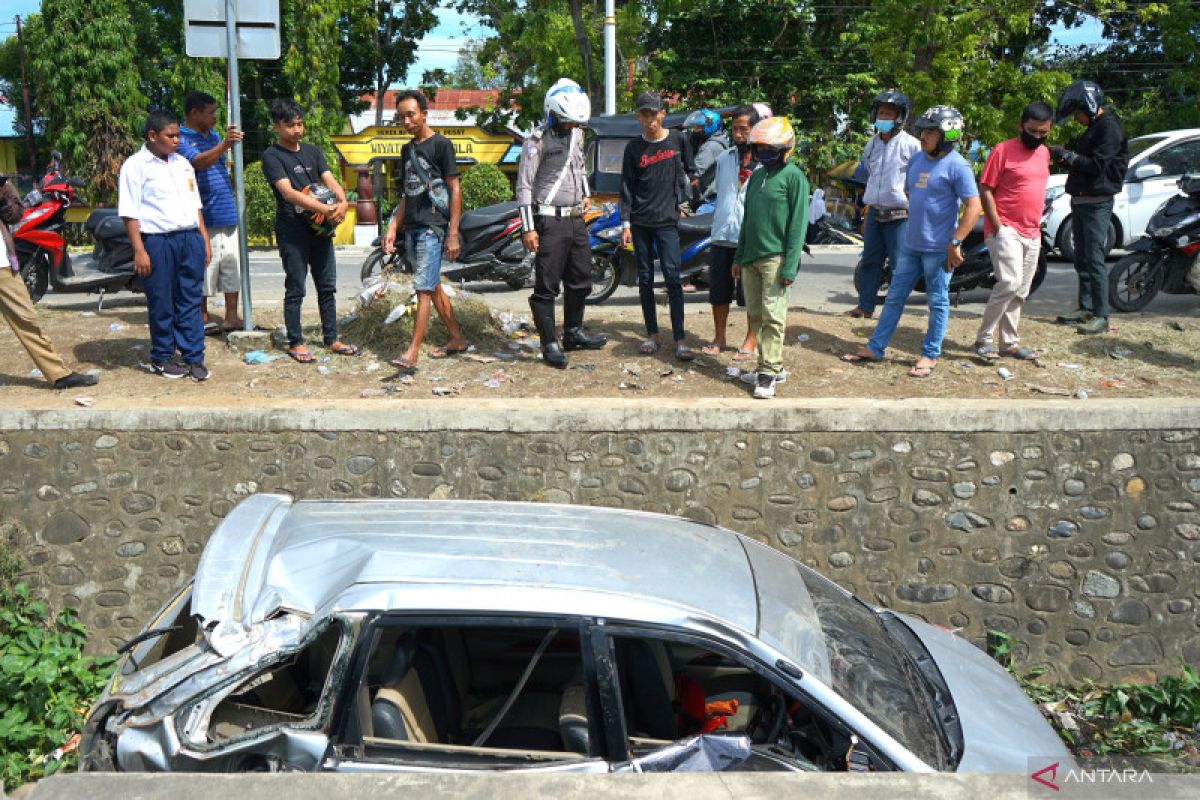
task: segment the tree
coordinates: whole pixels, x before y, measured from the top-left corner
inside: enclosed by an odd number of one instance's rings
[[[493,164],[482,162],[468,168],[461,179],[462,205],[463,211],[477,209],[512,199],[513,191],[509,179]]]
[[[348,39],[343,55],[342,81],[361,91],[372,91],[375,95],[375,125],[383,125],[383,96],[388,88],[405,77],[418,55],[418,43],[437,23],[438,0],[348,0],[344,25]]]
[[[422,78],[422,84],[438,86],[442,88],[488,90],[501,88],[504,82],[502,65],[487,61],[483,49],[483,40],[475,39],[466,42],[460,50],[455,66],[450,72],[439,70],[428,72]]]
[[[37,113],[46,120],[46,132],[50,145],[62,151],[68,165],[88,179],[96,200],[107,201],[114,197],[120,164],[136,148],[148,104],[140,89],[134,33],[127,0],[95,4],[86,0],[43,0],[40,14],[29,17],[30,43],[26,50],[37,91]]]

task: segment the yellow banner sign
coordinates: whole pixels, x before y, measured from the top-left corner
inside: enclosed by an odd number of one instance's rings
[[[399,159],[403,146],[411,140],[411,136],[400,127],[372,126],[357,134],[332,136],[331,140],[341,156],[351,166],[366,166],[374,159]],[[477,127],[467,127],[448,127],[434,128],[436,132],[448,138],[454,146],[458,164],[470,164],[484,162],[499,164],[515,140],[509,134],[491,134]]]

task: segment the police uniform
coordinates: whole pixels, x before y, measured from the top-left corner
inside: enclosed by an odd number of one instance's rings
[[[516,196],[524,232],[537,232],[539,240],[535,261],[535,284],[531,302],[554,302],[561,286],[566,289],[567,327],[572,323],[571,315],[577,302],[582,324],[582,301],[591,290],[591,256],[587,231],[583,218],[583,201],[589,194],[584,162],[582,129],[576,127],[566,135],[559,135],[546,125],[541,125],[527,138],[520,157],[516,187]]]

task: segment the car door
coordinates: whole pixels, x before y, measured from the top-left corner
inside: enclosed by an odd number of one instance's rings
[[[1145,165],[1153,165],[1162,169],[1160,174],[1139,180],[1135,179],[1127,184],[1129,228],[1126,232],[1127,242],[1143,235],[1152,215],[1166,200],[1178,193],[1178,180],[1182,175],[1200,171],[1200,136],[1173,142],[1150,154],[1130,170],[1131,175]]]
[[[605,724],[606,744],[614,771],[886,771],[894,768],[847,725],[750,655],[712,639],[685,632],[607,624],[593,629],[593,650],[597,658],[596,675]]]

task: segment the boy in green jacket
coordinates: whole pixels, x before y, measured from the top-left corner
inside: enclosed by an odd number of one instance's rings
[[[750,178],[746,192],[745,213],[733,266],[734,279],[741,277],[744,287],[750,329],[756,332],[758,343],[757,371],[742,375],[742,380],[755,385],[753,397],[767,400],[775,395],[775,384],[786,381],[787,371],[781,369],[789,288],[796,276],[807,229],[809,185],[801,169],[787,161],[794,144],[794,133],[787,117],[771,117],[760,122],[752,129],[749,139],[753,156],[764,168],[755,171]]]

